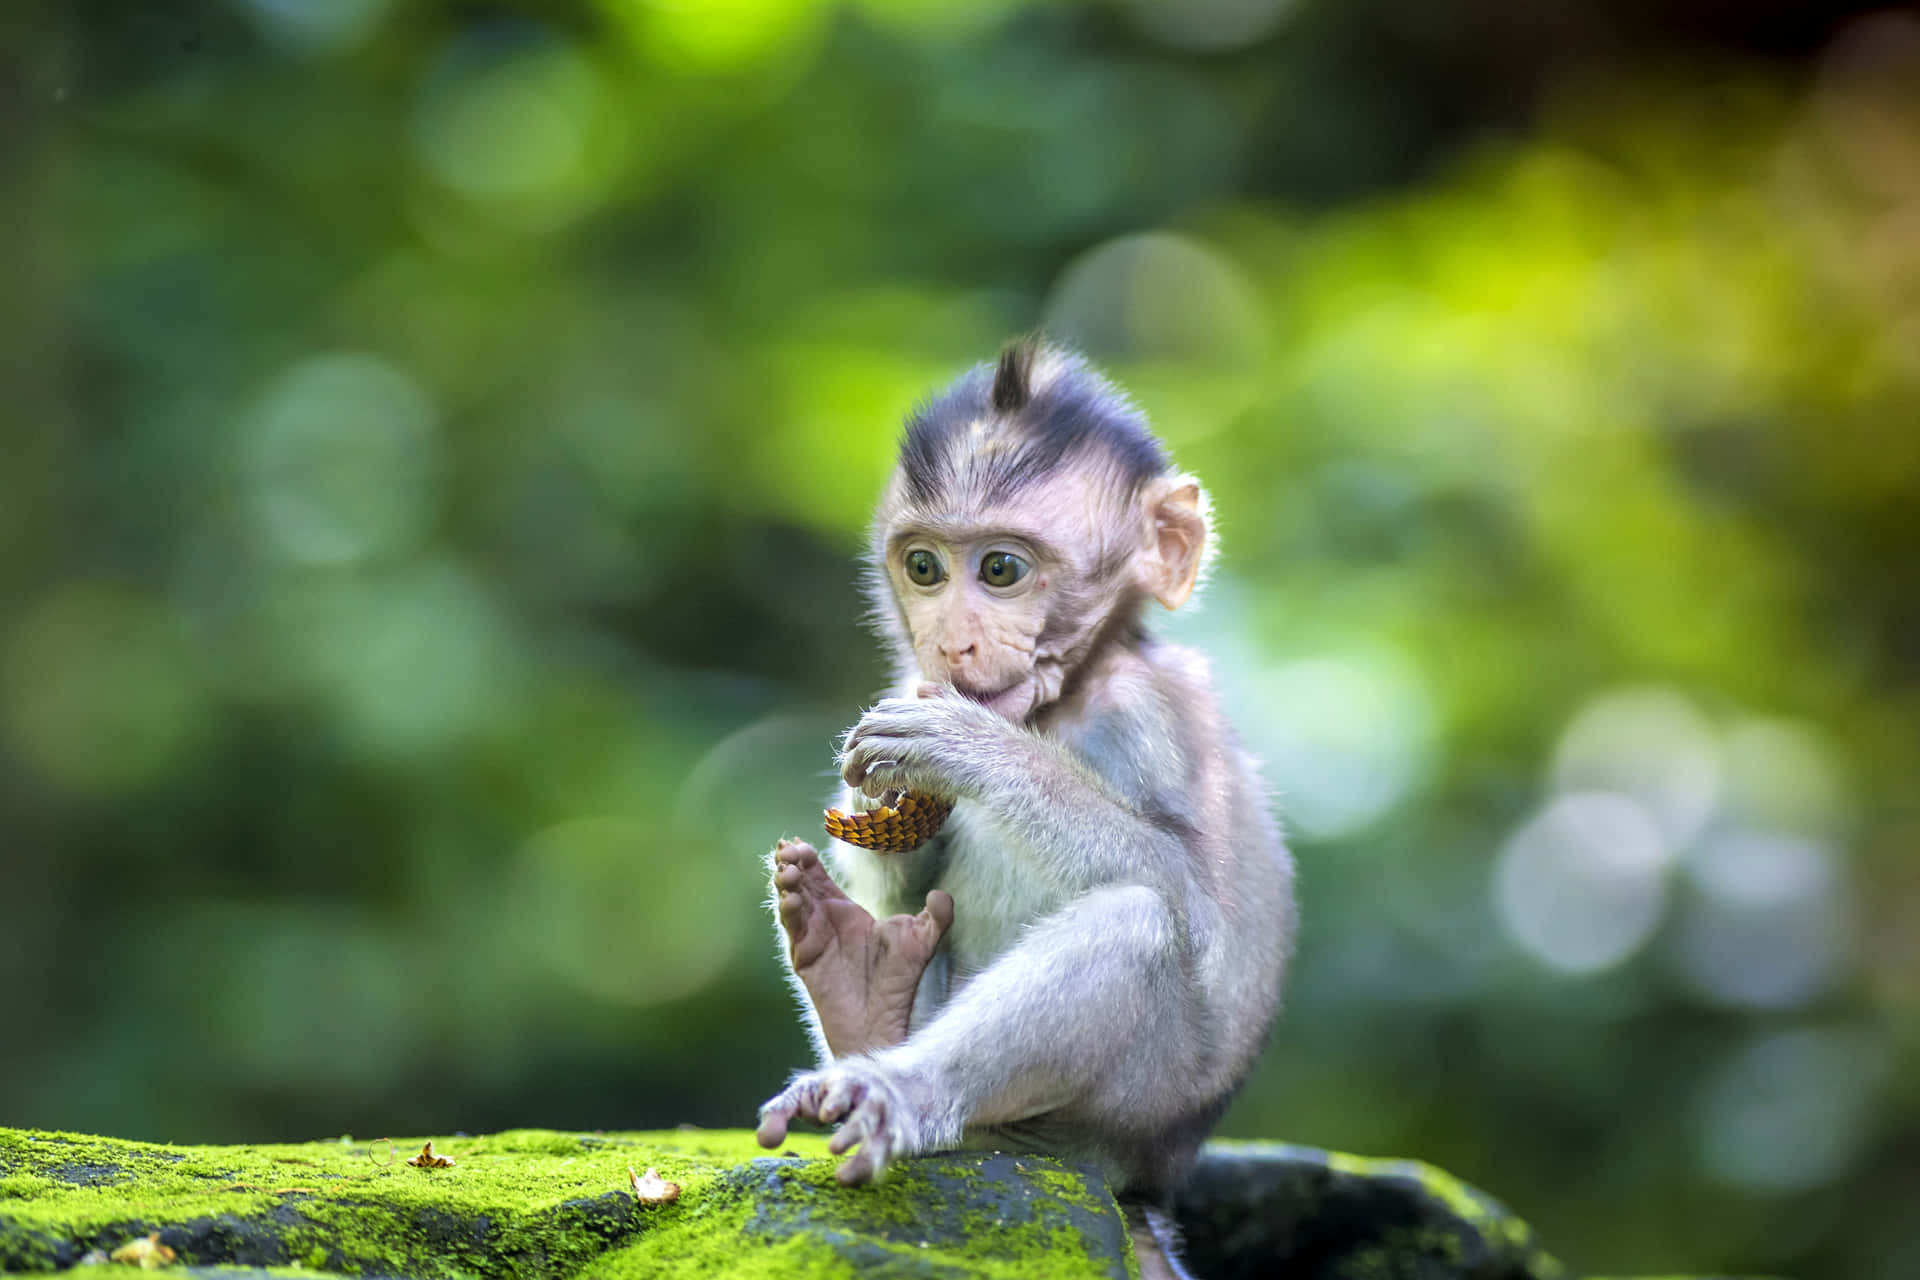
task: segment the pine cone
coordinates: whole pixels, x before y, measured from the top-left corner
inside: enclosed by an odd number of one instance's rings
[[[881,852],[904,852],[917,848],[937,832],[953,810],[953,801],[909,791],[901,794],[893,804],[851,814],[830,808],[826,811],[824,825],[829,835],[851,844]]]

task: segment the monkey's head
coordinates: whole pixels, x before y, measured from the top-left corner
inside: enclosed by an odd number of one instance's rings
[[[1148,598],[1173,610],[1190,596],[1209,551],[1207,499],[1194,478],[1176,472],[1139,411],[1076,356],[1028,340],[1007,346],[996,365],[980,365],[916,410],[907,423],[901,456],[875,517],[870,550],[869,585],[880,627],[926,679],[947,683],[1016,723],[1054,702],[1105,641],[1132,633]]]

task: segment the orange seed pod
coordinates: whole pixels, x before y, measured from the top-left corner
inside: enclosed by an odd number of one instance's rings
[[[922,793],[907,791],[893,804],[851,814],[830,807],[825,814],[824,826],[829,835],[853,845],[881,852],[905,852],[916,848],[934,835],[952,812],[954,802]]]

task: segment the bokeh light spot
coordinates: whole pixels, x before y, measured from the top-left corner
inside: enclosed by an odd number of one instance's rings
[[[716,978],[728,966],[754,917],[734,908],[742,891],[759,880],[752,863],[686,855],[670,833],[656,824],[615,817],[584,817],[550,827],[527,842],[518,858],[513,898],[529,947],[552,971],[593,996],[622,1005],[646,1005],[690,995]]]
[[[1388,813],[1425,775],[1431,754],[1431,715],[1424,689],[1400,663],[1368,656],[1345,655],[1301,660],[1257,673],[1251,680],[1255,703],[1237,718],[1275,793],[1285,826],[1315,838],[1330,838],[1354,833]]]
[[[172,621],[158,604],[142,595],[101,584],[71,582],[42,599],[19,619],[4,653],[5,725],[11,745],[49,781],[79,793],[108,793],[137,786],[162,774],[173,764],[194,731],[202,711],[184,647]]]
[[[245,9],[264,38],[287,52],[308,56],[321,56],[336,53],[359,44],[385,16],[393,0],[245,0]]]
[[[1810,841],[1776,834],[1727,831],[1710,837],[1688,855],[1683,865],[1698,893],[1678,922],[1674,940],[1674,962],[1687,985],[1718,1004],[1760,1008],[1785,1008],[1805,1004],[1829,990],[1848,962],[1853,928],[1837,862],[1827,848]]]
[[[1656,822],[1634,798],[1614,793],[1590,792],[1560,795],[1514,832],[1502,847],[1495,879],[1495,902],[1507,931],[1527,952],[1550,967],[1574,975],[1605,971],[1627,960],[1647,942],[1661,918],[1667,895],[1665,870],[1669,855]]]
[[[283,559],[309,565],[340,565],[411,546],[428,522],[433,506],[435,412],[417,384],[386,361],[365,354],[339,353],[304,358],[273,380],[250,417],[244,453],[250,510],[267,546]]]
[[[243,1080],[258,1089],[297,1089],[315,1098],[359,1097],[386,1084],[423,1054],[431,1036],[423,1034],[421,986],[412,978],[422,965],[399,925],[356,907],[322,903],[216,900],[195,902],[180,919],[140,931],[149,948],[163,951],[185,937],[194,939],[193,971],[209,991],[209,1016],[220,1031],[223,1057]]]
[[[504,622],[485,584],[450,561],[429,560],[377,581],[348,584],[328,598],[329,609],[314,621],[323,624],[307,637],[307,659],[327,678],[344,731],[367,751],[385,758],[417,757],[445,748],[491,721],[512,695],[513,654]]]
[[[1171,47],[1199,52],[1221,52],[1246,47],[1274,33],[1299,7],[1298,0],[1123,0],[1124,6],[1146,33]]]
[[[592,142],[606,103],[600,73],[584,54],[535,26],[503,22],[474,29],[450,46],[424,84],[415,111],[413,136],[423,165],[432,176],[460,194],[477,201],[532,201],[545,204],[577,188],[588,174]]]
[[[1043,312],[1045,332],[1080,350],[1123,382],[1137,402],[1151,411],[1157,432],[1178,448],[1230,424],[1258,399],[1268,367],[1268,323],[1263,306],[1238,263],[1193,238],[1164,231],[1123,236],[1091,249],[1067,265],[1055,283]]]
[[[1663,688],[1637,688],[1607,693],[1581,709],[1563,735],[1555,753],[1553,772],[1556,785],[1563,791],[1608,791],[1631,796],[1660,824],[1667,849],[1676,849],[1695,837],[1712,813],[1720,788],[1720,754],[1711,725],[1683,694]]]
[[[1753,827],[1815,836],[1830,835],[1844,826],[1850,816],[1847,788],[1831,749],[1812,727],[1788,720],[1755,718],[1738,723],[1725,735],[1727,794],[1724,806],[1734,821]]]
[[[1871,1097],[1883,1068],[1876,1047],[1856,1035],[1827,1030],[1797,1029],[1761,1034],[1729,1055],[1706,1081],[1695,1111],[1697,1151],[1707,1173],[1718,1180],[1747,1190],[1775,1193],[1801,1192],[1823,1185],[1843,1173],[1858,1154]]]
[[[688,74],[721,74],[760,69],[793,57],[814,44],[828,8],[821,0],[602,0],[603,7],[626,22],[639,44],[657,64]]]
[[[827,717],[782,712],[757,721],[722,738],[700,757],[681,784],[675,806],[678,826],[712,843],[716,856],[761,855],[770,850],[779,833],[796,834],[819,845],[821,811],[838,784],[832,768],[835,741],[844,726]]]
[[[1258,359],[1264,344],[1265,325],[1260,303],[1238,267],[1225,256],[1189,237],[1167,232],[1149,232],[1113,239],[1086,252],[1067,266],[1053,290],[1045,310],[1045,331],[1103,361],[1122,363],[1169,361],[1207,365],[1242,364]]]

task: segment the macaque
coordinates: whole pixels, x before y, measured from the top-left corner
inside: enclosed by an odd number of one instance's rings
[[[774,904],[791,973],[820,1061],[761,1108],[760,1143],[777,1147],[795,1119],[840,1127],[830,1142],[843,1183],[866,1183],[903,1155],[964,1147],[1034,1150],[1095,1161],[1122,1195],[1145,1205],[1165,1205],[1253,1062],[1273,1018],[1296,927],[1291,865],[1254,766],[1225,720],[1200,654],[1153,639],[1140,616],[1148,600],[1174,610],[1191,596],[1211,553],[1208,499],[1194,478],[1175,470],[1138,410],[1075,355],[1026,340],[966,374],[914,412],[872,526],[867,585],[899,682],[843,739],[841,808],[863,809],[907,789],[957,801],[950,818],[930,841],[904,854],[782,840],[773,853]]]

